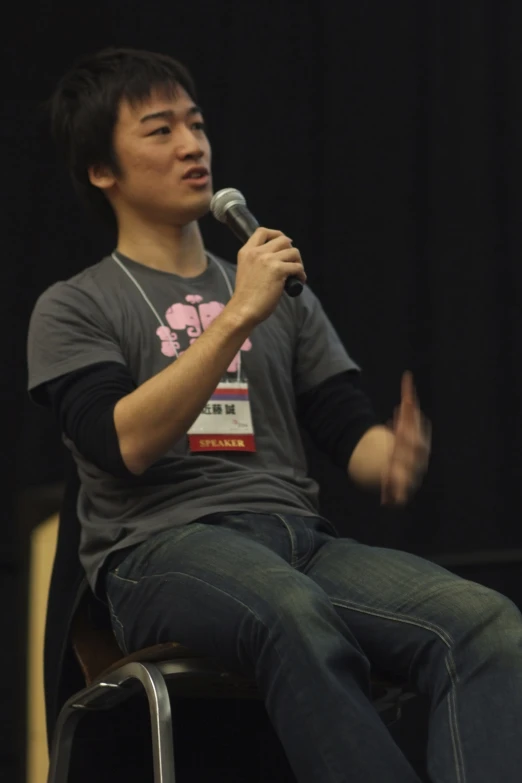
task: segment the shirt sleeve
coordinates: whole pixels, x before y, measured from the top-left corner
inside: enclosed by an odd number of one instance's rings
[[[46,383],[41,389],[41,394],[53,410],[61,430],[74,444],[78,452],[99,468],[117,477],[128,479],[133,478],[133,474],[128,470],[122,458],[114,418],[114,409],[118,401],[135,390],[135,385],[126,367],[117,362],[103,362],[80,370],[74,371]]]
[[[51,287],[37,301],[30,320],[27,344],[28,372],[28,387],[31,398],[38,403],[43,403],[40,392],[46,383],[68,373],[102,362],[114,362],[126,364],[119,342],[108,319],[91,294],[69,282],[61,282]]]
[[[298,315],[298,327],[294,366],[294,385],[296,397],[318,386],[327,379],[335,375],[348,371],[358,372],[360,368],[349,356],[317,297],[306,285],[297,301]]]
[[[297,397],[297,412],[300,423],[307,431],[316,447],[328,455],[337,466],[345,470],[358,443],[367,431],[380,423],[369,399],[361,389],[359,383],[359,372],[352,370],[332,376],[322,383]]]

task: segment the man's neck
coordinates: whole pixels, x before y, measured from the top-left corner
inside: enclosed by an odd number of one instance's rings
[[[175,274],[184,277],[195,277],[203,273],[207,266],[207,262],[203,242],[198,225],[195,221],[183,227],[172,226],[135,224],[119,227],[117,250],[122,254],[135,261],[151,268]]]

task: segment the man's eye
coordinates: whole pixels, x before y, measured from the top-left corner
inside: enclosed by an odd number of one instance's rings
[[[192,123],[192,127],[193,129],[199,131],[204,131],[206,130],[206,126],[205,122],[201,121],[200,121]]]
[[[159,128],[150,133],[149,135],[166,135],[170,134],[171,130],[169,126],[163,126]]]

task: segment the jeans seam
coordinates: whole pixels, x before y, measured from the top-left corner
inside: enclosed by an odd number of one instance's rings
[[[290,525],[286,521],[282,515],[275,513],[273,516],[280,520],[286,529],[290,539],[291,556],[291,560],[290,564],[292,568],[296,568],[297,563],[299,559],[296,556],[296,537]]]
[[[123,652],[127,655],[129,654],[128,651],[125,639],[125,630],[123,624],[118,617],[116,613],[112,602],[108,594],[106,594],[108,605],[109,603],[110,614],[116,625],[118,625],[121,631],[122,642]]]
[[[448,714],[450,730],[453,746],[456,774],[458,783],[465,783],[465,769],[457,715],[456,683],[458,680],[455,664],[451,650],[445,663],[452,686],[448,701]]]
[[[447,648],[447,655],[445,661],[445,665],[450,679],[451,685],[448,703],[448,712],[450,732],[453,746],[454,759],[457,783],[465,783],[466,777],[456,709],[456,685],[459,681],[458,674],[451,649],[452,637],[436,624],[423,621],[415,616],[411,617],[392,612],[383,611],[379,612],[365,606],[337,599],[331,599],[333,605],[348,609],[365,614],[406,624],[415,625],[436,634]]]
[[[111,576],[123,582],[129,583],[133,585],[137,585],[140,580],[134,580],[123,577],[116,572],[109,572]]]
[[[225,595],[242,606],[260,622],[262,622],[261,619],[254,610],[235,596],[212,583],[205,580],[200,577],[180,571],[162,571],[161,573],[151,574],[147,574],[140,577],[139,583],[152,579],[163,578],[167,576],[180,576],[197,581]],[[139,584],[137,582],[133,584]]]
[[[308,546],[307,550],[295,563],[295,568],[298,570],[300,567],[305,565],[308,561],[313,550],[314,546],[314,538],[312,532],[309,528],[305,527],[306,535],[308,539]]]
[[[448,648],[451,649],[451,645],[454,641],[451,635],[447,633],[444,629],[434,623],[424,621],[414,615],[410,616],[384,610],[378,611],[364,605],[333,598],[331,600],[333,604],[356,611],[385,619],[396,620],[407,624],[416,625],[437,634]]]

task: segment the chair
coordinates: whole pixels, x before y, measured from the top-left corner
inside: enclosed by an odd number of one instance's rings
[[[78,557],[80,527],[76,512],[79,479],[74,462],[67,462],[65,489],[61,502],[57,547],[50,588],[46,624],[45,655],[45,681],[47,728],[51,746],[48,783],[67,783],[76,728],[83,715],[102,710],[110,710],[141,691],[148,701],[151,722],[154,783],[176,783],[173,733],[171,695],[175,698],[261,699],[254,682],[239,674],[226,671],[219,662],[197,655],[176,643],[157,645],[123,657],[112,632],[108,611],[93,595],[88,587]],[[391,726],[400,716],[403,704],[414,695],[403,684],[385,676],[374,676],[372,680],[372,696],[374,705],[387,725]]]
[[[253,699],[261,698],[254,682],[245,676],[227,671],[216,661],[197,655],[176,643],[160,644],[123,657],[109,626],[95,621],[96,603],[91,594],[85,593],[73,621],[71,640],[75,655],[85,678],[86,687],[68,699],[59,714],[53,738],[48,783],[68,783],[70,760],[76,726],[86,711],[111,709],[141,689],[145,692],[149,707],[152,733],[154,783],[175,783],[175,757],[173,737],[171,695],[175,697]],[[374,678],[372,684],[374,705],[388,725],[399,718],[403,702],[413,695],[405,690],[402,684],[389,680]]]

